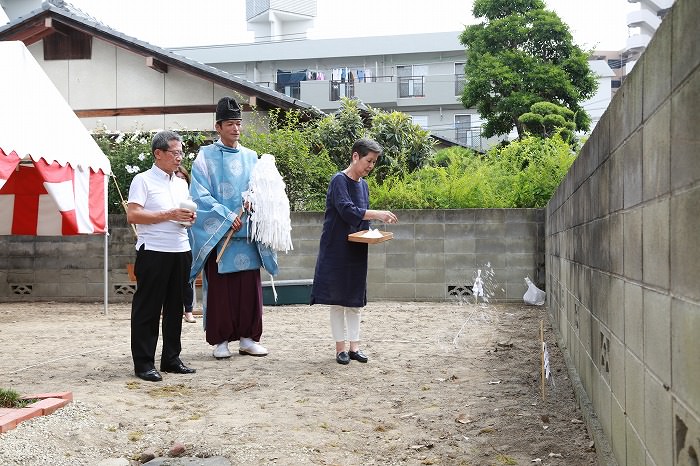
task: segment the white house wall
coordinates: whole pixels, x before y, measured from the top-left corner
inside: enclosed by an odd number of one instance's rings
[[[92,58],[88,60],[43,60],[43,41],[32,44],[29,49],[71,107],[76,110],[86,110],[120,108],[163,107],[183,105],[213,105],[223,96],[235,94],[231,90],[172,67],[164,74],[147,67],[145,57],[126,50],[94,37],[92,41]],[[88,130],[104,127],[111,131],[124,131],[166,129],[212,130],[214,123],[211,113],[191,114],[117,116],[80,118]]]
[[[35,59],[49,77],[63,97],[68,102],[70,102],[69,81],[69,62],[66,60],[43,61],[43,46],[41,41],[30,45],[26,47],[34,57]]]
[[[192,75],[176,68],[170,67],[167,73],[161,75],[164,79],[164,95],[163,104],[167,106],[174,105],[193,105],[213,102],[214,96],[214,88],[211,82],[202,79],[196,78]]]
[[[117,86],[116,91],[118,107],[154,106],[165,105],[165,81],[169,79],[169,73],[161,73],[145,66],[145,58],[123,49],[117,49]]]
[[[73,109],[113,108],[117,106],[117,54],[114,46],[98,40],[92,40],[92,60],[59,60],[68,62],[69,97],[68,101]]]

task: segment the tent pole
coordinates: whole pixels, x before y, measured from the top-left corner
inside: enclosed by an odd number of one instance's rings
[[[107,178],[108,175],[105,175],[105,188],[104,205],[105,221],[104,244],[104,275],[103,279],[104,285],[104,315],[108,316],[108,295],[109,286],[108,282],[109,278],[108,267],[108,237],[109,233],[108,210],[109,205],[108,202],[108,186],[109,182]]]
[[[104,315],[107,316],[108,314],[108,281],[109,277],[108,270],[108,233],[109,232],[105,231],[104,238]]]

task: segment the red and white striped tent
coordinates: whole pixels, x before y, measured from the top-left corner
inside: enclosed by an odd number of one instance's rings
[[[0,61],[3,65],[0,80],[0,235],[41,235],[56,236],[86,234],[105,234],[105,303],[107,298],[107,184],[111,169],[109,161],[55,86],[22,42],[0,42]]]

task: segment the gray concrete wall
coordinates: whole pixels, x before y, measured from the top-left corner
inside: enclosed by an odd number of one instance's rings
[[[563,346],[582,384],[582,402],[591,403],[599,423],[619,465],[697,465],[700,452],[700,215],[700,45],[700,1],[678,0],[616,96],[546,209],[546,258],[548,309],[553,327],[558,330]]]
[[[371,246],[368,275],[368,296],[369,300],[440,301],[464,297],[473,283],[475,271],[482,268],[484,278],[492,272],[494,276],[485,281],[495,300],[520,302],[526,289],[523,277],[528,276],[536,283],[544,284],[544,209],[467,209],[463,210],[414,210],[396,211],[401,223],[386,228],[394,233],[394,240]],[[46,237],[0,236],[0,301],[25,300],[98,301],[103,300],[103,251],[104,237]],[[280,272],[275,281],[313,278],[323,218],[323,213],[296,213],[292,214],[293,252],[279,254]],[[129,300],[135,285],[129,281],[126,265],[135,259],[134,236],[123,215],[110,215],[109,260],[110,277],[108,287],[110,300]]]

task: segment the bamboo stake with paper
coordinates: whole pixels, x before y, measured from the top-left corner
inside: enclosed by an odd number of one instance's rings
[[[540,336],[541,358],[541,389],[542,399],[545,400],[545,349],[544,345],[543,326],[543,322],[541,319],[540,324]]]

